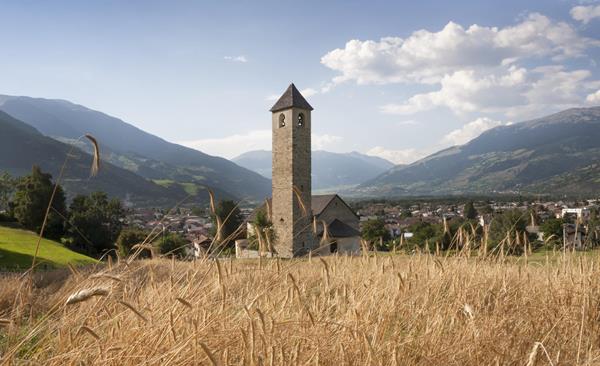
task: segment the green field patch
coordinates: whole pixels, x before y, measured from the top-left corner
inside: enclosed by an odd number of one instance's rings
[[[0,226],[0,270],[15,270],[26,269],[31,265],[38,238],[37,234],[24,230]],[[71,250],[59,243],[48,239],[42,239],[40,246],[37,260],[40,264],[40,268],[57,268],[66,266],[68,264],[77,265],[81,265],[97,263],[97,260]]]
[[[155,182],[154,183],[167,188],[171,186],[176,183],[175,181],[167,179],[156,179],[151,181]]]

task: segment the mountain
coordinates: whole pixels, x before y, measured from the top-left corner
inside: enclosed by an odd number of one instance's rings
[[[347,153],[335,153],[323,151],[313,151],[312,156],[312,178],[313,190],[332,190],[339,188],[354,186],[371,179],[388,170],[394,166],[392,163],[384,159],[361,154],[357,152]],[[271,179],[272,155],[271,151],[259,150],[245,153],[233,159],[231,159],[238,164]]]
[[[372,180],[361,185],[354,193],[360,195],[418,195],[514,193],[556,194],[577,195],[598,193],[600,189],[600,107],[571,109],[538,119],[490,129],[466,144],[445,149],[407,166],[394,168]]]
[[[149,179],[165,184],[179,183],[194,190],[199,186],[208,186],[216,190],[223,191],[232,196],[260,200],[270,195],[270,181],[256,173],[241,167],[226,159],[208,155],[199,151],[169,142],[146,132],[117,118],[67,101],[25,97],[0,96],[0,109],[18,119],[36,128],[43,134],[70,143],[85,133],[89,133],[95,136],[103,147],[104,157],[109,162]]]
[[[111,196],[120,198],[136,204],[145,205],[153,205],[172,204],[186,196],[186,192],[180,187],[165,188],[154,183],[131,172],[108,163],[102,163],[98,176],[90,178],[90,168],[92,161],[92,156],[77,148],[73,148],[65,170],[62,184],[69,197],[75,194],[86,194],[99,190],[104,191]],[[49,172],[56,178],[66,157],[70,150],[71,146],[42,135],[39,131],[5,113],[0,111],[0,171],[8,171],[11,175],[20,176],[29,174],[33,165],[39,165],[43,171]]]

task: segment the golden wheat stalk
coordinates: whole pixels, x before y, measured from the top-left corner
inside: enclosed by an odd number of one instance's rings
[[[77,334],[78,335],[84,332],[88,333],[89,334],[97,340],[101,340],[100,339],[99,335],[92,330],[92,329],[86,326],[81,326],[78,331]]]
[[[180,297],[176,297],[175,299],[182,304],[190,309],[192,309],[192,304],[186,300]]]
[[[305,203],[302,197],[302,193],[298,187],[297,186],[293,186],[293,190],[298,201],[300,207],[303,213],[303,216],[307,216],[308,214],[307,208]]]
[[[85,134],[84,136],[92,143],[93,149],[93,160],[92,165],[90,171],[90,176],[93,177],[97,175],[99,171],[100,167],[100,152],[99,145],[96,138],[94,137],[90,134]]]
[[[66,301],[65,305],[70,305],[88,300],[95,296],[106,296],[110,293],[109,289],[102,287],[93,287],[95,288],[84,289],[77,292],[69,296]]]
[[[113,275],[105,273],[101,273],[97,274],[94,274],[89,277],[91,279],[105,278],[113,280],[118,282],[122,282],[122,279],[118,276]]]
[[[48,204],[46,210],[36,245],[31,267],[31,274],[34,271],[37,257],[39,253],[39,249],[41,242],[47,223],[50,211],[55,197],[65,172],[67,164],[72,152],[76,148],[74,143],[70,148],[66,155],[57,178]],[[98,172],[100,164],[99,146],[97,141],[91,134],[85,134],[77,139],[77,141],[81,140],[84,137],[92,142],[94,151],[93,162],[91,168],[91,176],[95,176]]]
[[[132,305],[131,304],[124,301],[119,300],[118,302],[126,307],[130,310],[142,320],[145,322],[147,322],[148,321],[146,317]]]
[[[215,215],[216,215],[215,196],[213,191],[209,188],[207,188],[208,193],[209,195],[210,209],[212,214]]]

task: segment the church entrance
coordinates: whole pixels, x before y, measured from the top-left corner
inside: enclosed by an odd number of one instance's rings
[[[338,252],[338,245],[337,241],[332,241],[330,245],[330,253],[334,253]]]

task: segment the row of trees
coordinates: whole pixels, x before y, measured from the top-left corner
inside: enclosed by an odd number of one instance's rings
[[[118,199],[109,199],[104,192],[95,192],[88,195],[76,195],[68,207],[63,188],[59,185],[56,190],[48,215],[43,235],[47,238],[61,241],[69,248],[88,255],[97,257],[114,248],[114,244],[122,229],[125,215],[125,210]],[[0,208],[3,220],[17,221],[24,228],[40,233],[46,213],[55,185],[50,174],[44,172],[37,166],[33,166],[31,174],[20,178],[14,178],[4,172],[0,177]]]
[[[428,244],[431,251],[437,248],[443,250],[452,249],[460,235],[467,236],[471,243],[480,244],[484,242],[484,230],[475,219],[478,213],[470,203],[465,206],[464,218],[456,218],[449,221],[447,225],[422,221],[413,224],[406,228],[404,232],[410,232],[413,236],[403,241],[404,249],[424,248]],[[552,218],[548,219],[540,225],[540,231],[544,233],[545,242],[535,242],[536,238],[526,232],[526,228],[532,213],[514,209],[495,215],[490,223],[485,241],[489,249],[495,248],[508,238],[519,238],[518,243],[526,240],[538,246],[543,245],[561,245],[563,224],[568,221]],[[393,239],[383,220],[377,219],[364,223],[362,227],[362,238],[379,250],[390,250],[399,244],[399,239]],[[600,222],[594,214],[590,220],[589,227],[595,228],[600,226]],[[519,253],[523,248],[515,248],[515,253]]]
[[[59,185],[56,190],[48,215],[43,235],[47,238],[60,241],[71,249],[95,257],[99,257],[116,248],[122,256],[130,254],[133,246],[150,240],[152,245],[161,253],[183,256],[188,243],[182,235],[169,232],[168,228],[163,228],[158,234],[135,228],[127,228],[124,224],[126,211],[119,199],[109,199],[104,192],[95,192],[88,195],[76,195],[68,206],[63,188]],[[0,221],[15,221],[25,228],[39,233],[42,227],[47,207],[55,187],[51,174],[45,173],[37,166],[33,166],[31,174],[20,178],[13,178],[7,173],[0,174]],[[213,213],[213,236],[217,237],[217,229],[220,228],[221,249],[232,250],[234,241],[241,232],[239,228],[243,221],[241,213],[235,202],[228,200],[218,202]],[[204,214],[204,209],[196,208],[193,213]],[[148,255],[146,250],[141,255]]]

